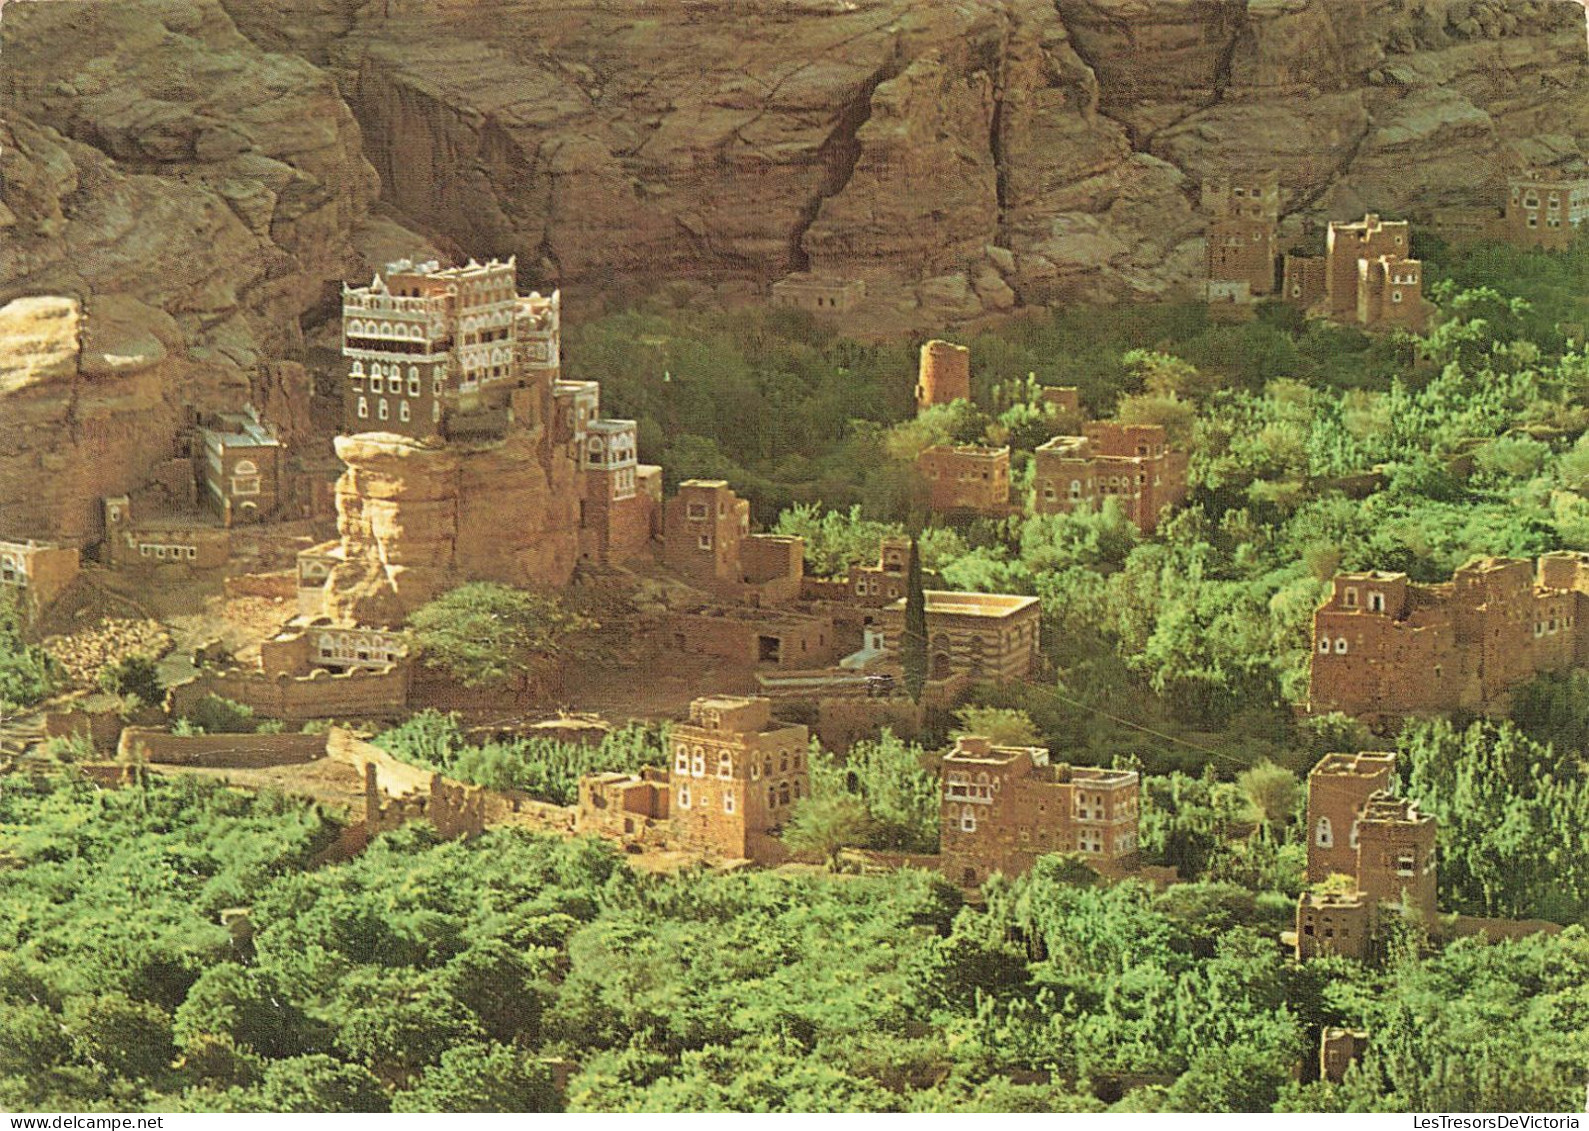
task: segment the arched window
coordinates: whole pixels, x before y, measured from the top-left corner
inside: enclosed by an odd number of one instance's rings
[[[357,404],[357,416],[361,419],[366,419],[369,415],[367,397],[359,396]]]
[[[1329,848],[1333,847],[1333,835],[1330,818],[1321,816],[1316,823],[1315,842],[1318,847]]]
[[[244,459],[238,462],[234,468],[234,475],[239,476],[256,476],[259,474],[257,466],[253,461]]]
[[[776,808],[778,803],[777,798],[777,789],[769,784],[768,791],[768,808]]]
[[[735,812],[735,800],[732,791],[725,791],[723,795],[723,808],[725,813],[731,814]]]
[[[383,398],[378,401],[377,408],[377,416],[379,420],[384,421],[389,419],[389,407],[386,400]]]
[[[409,422],[411,415],[409,402],[404,400],[399,402],[399,419],[403,422]]]
[[[1330,651],[1330,641],[1328,637],[1321,637],[1319,643],[1319,652],[1322,654],[1328,654]]]
[[[727,779],[732,777],[732,762],[731,755],[726,751],[722,751],[719,756],[717,773],[720,778]]]
[[[689,761],[688,747],[681,743],[675,749],[675,771],[679,773],[688,773]]]
[[[681,785],[678,794],[678,803],[681,809],[689,809],[691,802],[690,791],[688,785]]]
[[[706,771],[705,752],[703,747],[699,746],[695,746],[692,751],[692,773],[696,776],[704,776]]]
[[[1334,645],[1336,654],[1346,654],[1348,651],[1348,644],[1346,638],[1342,637],[1337,637]]]
[[[791,800],[790,793],[790,785],[787,781],[779,786],[779,801],[781,805],[789,805]]]

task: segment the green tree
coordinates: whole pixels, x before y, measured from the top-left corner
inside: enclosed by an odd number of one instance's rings
[[[160,679],[157,662],[151,657],[141,654],[132,654],[110,663],[101,668],[97,681],[101,689],[118,696],[134,696],[142,705],[159,706],[164,700],[165,690]]]
[[[926,601],[917,538],[912,535],[907,568],[907,584],[902,635],[900,646],[904,685],[913,702],[919,703],[926,684],[928,642],[926,612]]]
[[[270,1062],[265,1069],[258,1093],[261,1108],[265,1111],[287,1113],[339,1113],[384,1112],[391,1109],[380,1082],[370,1071],[359,1065],[346,1063],[324,1054],[310,1054]]]
[[[517,589],[491,582],[471,582],[440,596],[414,612],[408,623],[414,638],[429,661],[441,667],[467,686],[479,686],[510,678],[528,670],[536,659],[565,651],[571,635],[592,626],[588,619],[569,609],[557,595]]]
[[[562,1110],[547,1067],[531,1060],[523,1050],[503,1044],[475,1042],[457,1045],[444,1052],[437,1063],[426,1068],[408,1091],[398,1092],[391,1107],[396,1112],[550,1112]]]
[[[77,998],[66,1003],[65,1016],[78,1055],[111,1075],[130,1080],[155,1080],[170,1069],[175,1055],[171,1017],[152,1003],[133,1000],[118,992],[92,998]]]
[[[0,594],[0,715],[34,705],[50,693],[56,682],[57,667],[45,650],[24,640],[22,615],[15,601],[4,594]]]
[[[1257,822],[1258,832],[1265,837],[1271,836],[1276,827],[1284,828],[1294,817],[1302,794],[1296,776],[1288,770],[1265,760],[1238,774],[1237,785],[1249,804]]]
[[[796,854],[815,856],[825,861],[830,869],[837,870],[843,847],[866,845],[871,834],[872,822],[863,800],[843,794],[804,798],[795,808],[781,835],[782,842]]]
[[[175,1035],[184,1048],[191,1048],[199,1037],[221,1036],[230,1038],[235,1045],[274,1059],[298,1054],[304,1046],[307,1019],[269,972],[222,962],[206,970],[193,985],[175,1015]]]
[[[1045,745],[1030,716],[1020,709],[985,706],[967,706],[956,712],[956,736],[966,735],[986,737],[996,746],[1034,747]]]

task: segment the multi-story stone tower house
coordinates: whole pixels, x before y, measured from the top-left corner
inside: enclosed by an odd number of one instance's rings
[[[941,762],[942,811],[940,825],[942,868],[950,880],[970,887],[997,870],[1011,876],[1027,871],[1040,855],[1058,852],[1079,852],[1099,872],[1118,873],[1136,859],[1139,818],[1139,780],[1136,772],[1050,764],[1047,749],[1032,747],[997,747],[984,737],[963,736]]]
[[[1421,292],[1421,262],[1411,257],[1411,226],[1405,221],[1385,221],[1371,212],[1358,222],[1330,221],[1327,234],[1325,315],[1334,321],[1357,324],[1374,329],[1402,328],[1421,332],[1427,321],[1427,308]]]
[[[1153,532],[1163,507],[1179,503],[1187,493],[1187,454],[1170,449],[1164,427],[1157,425],[1127,425],[1114,422],[1086,422],[1081,436],[1056,436],[1038,447],[1034,453],[1033,508],[1039,514],[1071,513],[1084,501],[1098,509],[1106,499],[1115,498],[1125,513],[1145,534]]]
[[[929,508],[936,513],[966,512],[1001,517],[1010,511],[1010,448],[975,445],[939,444],[931,446],[920,453],[916,460],[917,471],[926,484]]]
[[[1213,281],[1244,282],[1251,297],[1271,295],[1275,288],[1280,193],[1277,173],[1270,171],[1243,177],[1216,177],[1205,180],[1201,192],[1202,209],[1211,217],[1206,236],[1206,277]]]
[[[1534,246],[1550,250],[1562,250],[1569,246],[1589,213],[1589,177],[1582,173],[1571,174],[1555,169],[1536,169],[1509,179],[1501,227],[1506,239],[1519,246]]]
[[[1321,883],[1333,875],[1357,876],[1361,817],[1371,797],[1390,788],[1395,766],[1395,754],[1387,752],[1362,752],[1354,754],[1332,753],[1323,757],[1308,777],[1306,818],[1307,838],[1307,879],[1309,883]]]
[[[1374,723],[1418,712],[1491,711],[1505,709],[1511,691],[1538,673],[1589,664],[1589,633],[1581,625],[1589,600],[1589,555],[1564,551],[1543,555],[1535,564],[1523,559],[1480,558],[1458,569],[1450,582],[1430,585],[1412,583],[1403,573],[1376,571],[1337,574],[1330,597],[1315,611],[1309,706],[1312,711],[1341,711]]]
[[[808,734],[806,726],[780,723],[772,719],[770,699],[715,695],[693,701],[686,721],[672,725],[669,736],[671,769],[649,769],[637,775],[610,773],[582,777],[577,827],[630,841],[660,838],[694,851],[777,864],[788,855],[775,835],[785,824],[795,804],[809,795]]]
[[[665,504],[665,562],[686,577],[702,583],[733,583],[739,580],[742,542],[750,535],[749,502],[737,497],[725,480],[691,480],[680,483],[678,493]]]
[[[916,395],[918,411],[934,405],[948,404],[956,400],[971,401],[970,354],[967,347],[940,340],[930,340],[921,347]]]
[[[1370,798],[1359,821],[1358,840],[1357,885],[1366,897],[1379,903],[1402,904],[1417,914],[1425,924],[1433,927],[1437,913],[1436,866],[1436,822],[1432,816],[1420,813],[1412,802],[1380,791]]]
[[[928,638],[928,679],[934,682],[959,679],[1015,682],[1024,680],[1041,668],[1041,603],[1032,596],[924,590]],[[885,664],[891,667],[902,663],[905,597],[883,608],[877,618]]]
[[[671,773],[675,825],[683,842],[734,858],[771,859],[781,856],[781,848],[771,836],[784,825],[793,806],[809,794],[808,731],[804,725],[776,723],[772,718],[770,699],[725,696],[697,699],[691,704],[688,722],[675,724],[668,733],[673,757]]]
[[[274,429],[261,419],[252,405],[245,405],[242,412],[214,414],[196,429],[193,459],[200,501],[217,514],[226,526],[271,518],[277,507],[283,476],[283,448]]]
[[[519,296],[516,291],[516,265],[511,257],[507,262],[471,263],[464,267],[443,268],[434,262],[394,261],[366,287],[343,289],[343,354],[350,360],[345,401],[345,433],[387,432],[416,437],[440,434],[450,412],[506,408],[510,389],[557,378],[560,346],[560,294]]]
[[[1330,953],[1362,958],[1368,955],[1383,906],[1407,911],[1432,928],[1437,915],[1436,864],[1436,821],[1408,801],[1389,792],[1396,756],[1388,751],[1327,754],[1309,774],[1307,804],[1307,880],[1316,886],[1336,875],[1350,878],[1350,890],[1308,890],[1299,897],[1296,915],[1296,952],[1299,960]]]

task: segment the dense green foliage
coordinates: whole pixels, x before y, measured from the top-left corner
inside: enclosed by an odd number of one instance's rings
[[[428,662],[442,668],[467,686],[479,686],[512,678],[528,670],[536,660],[563,651],[569,637],[589,625],[587,619],[572,610],[555,594],[523,590],[491,582],[470,582],[447,592],[415,611],[409,618],[409,629]]]
[[[605,734],[599,743],[587,744],[543,738],[510,738],[472,742],[456,716],[427,710],[375,738],[376,744],[404,760],[441,772],[462,781],[496,790],[520,790],[553,804],[568,805],[577,801],[579,778],[586,773],[614,771],[634,772],[648,765],[665,765],[665,739],[658,731],[635,725]]]
[[[134,700],[138,705],[159,706],[164,702],[165,690],[161,681],[156,660],[144,654],[131,654],[111,662],[100,670],[97,680],[101,689],[111,694]]]
[[[1535,742],[1510,724],[1475,723],[1462,731],[1443,721],[1412,723],[1401,736],[1401,770],[1410,796],[1438,819],[1440,903],[1443,909],[1477,915],[1589,923],[1589,787],[1581,755]]]
[[[55,680],[54,663],[45,651],[24,639],[21,613],[9,599],[0,594],[0,716],[33,705],[50,693]]]
[[[1281,1108],[1425,1110],[1565,1110],[1582,1099],[1589,1045],[1581,1017],[1589,971],[1589,939],[1581,930],[1494,946],[1461,941],[1430,957],[1401,945],[1383,970],[1334,959],[1296,966],[1273,942],[1290,915],[1286,898],[1223,883],[1094,886],[1064,859],[1050,857],[1020,881],[991,883],[978,910],[940,880],[912,870],[874,878],[694,870],[667,877],[632,872],[603,844],[496,830],[471,842],[436,843],[421,825],[384,836],[352,862],[311,867],[334,830],[310,809],[186,779],[108,793],[65,776],[35,780],[10,776],[0,783],[0,971],[0,1103],[13,1109],[280,1111],[544,1110],[556,1106],[546,1059],[577,1064],[565,1102],[575,1110],[1263,1110]],[[1293,1066],[1311,1058],[1320,1024],[1366,1026],[1371,1050],[1343,1086],[1292,1082]],[[252,937],[223,930],[217,916],[224,907],[249,907]]]

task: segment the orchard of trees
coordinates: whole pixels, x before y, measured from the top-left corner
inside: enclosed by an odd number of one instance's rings
[[[1285,892],[1206,878],[1157,892],[1135,881],[1101,887],[1064,859],[1051,857],[1018,881],[991,880],[975,907],[935,875],[910,870],[868,878],[811,872],[636,872],[608,845],[498,829],[470,842],[437,843],[423,824],[384,835],[352,862],[316,865],[336,826],[313,806],[188,778],[108,791],[64,774],[5,778],[0,816],[0,1104],[12,1110],[164,1111],[803,1110],[938,1111],[1570,1110],[1583,1094],[1589,1035],[1581,1021],[1589,975],[1589,939],[1582,928],[1493,946],[1467,939],[1431,953],[1404,938],[1381,968],[1331,958],[1297,966],[1275,944],[1292,906]],[[1198,823],[1250,820],[1245,804],[1191,780],[1174,786],[1159,841],[1196,852]],[[1341,1086],[1292,1077],[1328,1023],[1367,1028],[1371,1047]],[[913,813],[908,774],[893,795],[865,798],[873,812]],[[552,1086],[555,1061],[575,1066],[564,1095]],[[228,909],[243,909],[247,930],[221,926]]]

